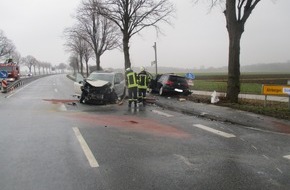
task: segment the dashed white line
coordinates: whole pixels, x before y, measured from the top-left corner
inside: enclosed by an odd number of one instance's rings
[[[290,155],[285,155],[287,156],[282,156],[285,158],[290,160]]]
[[[61,104],[60,109],[59,107],[60,111],[67,111],[67,109],[65,105],[63,104]]]
[[[241,138],[239,139],[245,142],[245,139]]]
[[[153,113],[156,113],[163,116],[168,117],[173,117],[173,115],[167,114],[167,113],[156,110],[152,110]]]
[[[269,157],[265,155],[261,155],[266,159],[269,160]]]
[[[231,138],[236,137],[235,135],[228,133],[217,130],[200,124],[194,124],[193,126],[207,131],[218,135],[222,136],[226,138]]]
[[[251,145],[252,148],[256,150],[258,149],[253,145]]]
[[[88,160],[91,167],[99,167],[99,165],[92,152],[84,139],[82,135],[77,127],[73,127],[73,130],[82,148],[84,153]]]
[[[283,174],[282,170],[278,168],[275,168],[282,174]]]
[[[177,157],[183,162],[187,165],[189,166],[193,166],[193,165],[189,160],[189,159],[181,155],[175,154],[173,154]]]

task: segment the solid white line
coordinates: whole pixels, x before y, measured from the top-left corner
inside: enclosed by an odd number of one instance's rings
[[[192,125],[198,128],[202,129],[215,134],[222,136],[226,138],[229,138],[236,137],[235,135],[228,133],[223,132],[209,127],[199,124],[194,124],[196,125]]]
[[[169,114],[156,110],[152,110],[153,113],[156,113],[163,116],[169,117],[173,117],[174,116]]]
[[[285,155],[287,156],[282,156],[285,158],[290,160],[290,155]]]
[[[5,97],[8,98],[9,98],[23,90],[27,87],[31,85],[37,81],[32,81],[34,82],[28,83],[29,84],[22,86],[24,87],[18,88],[11,94]]]
[[[99,165],[92,152],[84,139],[82,135],[77,127],[73,127],[73,130],[82,148],[84,153],[88,160],[91,167],[99,167]]]

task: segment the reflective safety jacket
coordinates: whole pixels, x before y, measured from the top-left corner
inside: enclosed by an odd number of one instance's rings
[[[135,72],[131,71],[127,73],[126,74],[126,83],[128,88],[138,87],[137,78],[137,74]]]
[[[139,73],[138,76],[138,88],[141,89],[147,89],[149,82],[150,79],[149,78],[148,74],[144,71],[143,71]]]

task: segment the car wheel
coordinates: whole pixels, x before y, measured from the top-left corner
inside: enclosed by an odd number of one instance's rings
[[[163,89],[162,85],[159,90],[159,95],[162,96],[164,95]]]

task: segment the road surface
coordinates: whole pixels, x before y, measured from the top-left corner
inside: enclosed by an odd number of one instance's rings
[[[0,154],[0,190],[84,190],[109,189],[107,190],[150,189],[191,189],[290,189],[290,137],[286,134],[257,131],[237,125],[202,119],[163,109],[153,105],[149,105],[145,108],[141,106],[137,109],[128,109],[126,103],[122,105],[108,105],[96,106],[79,104],[73,96],[73,82],[64,75],[56,75],[39,79],[10,93],[0,95]]]

